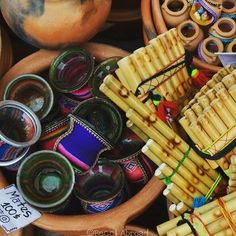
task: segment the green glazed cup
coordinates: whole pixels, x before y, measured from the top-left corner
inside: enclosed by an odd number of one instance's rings
[[[51,151],[39,151],[34,153],[33,153],[24,160],[20,166],[17,173],[17,184],[18,188],[22,195],[25,200],[34,207],[42,211],[49,212],[54,212],[58,211],[63,210],[69,199],[73,189],[75,181],[75,177],[73,169],[70,163],[65,157],[58,153]]]

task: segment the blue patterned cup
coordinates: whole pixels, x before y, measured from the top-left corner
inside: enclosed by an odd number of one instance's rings
[[[12,165],[16,163],[22,159],[25,155],[25,153],[29,147],[37,142],[41,134],[41,125],[39,120],[35,113],[31,111],[28,107],[16,101],[7,100],[0,102],[0,166],[7,166]]]
[[[103,212],[113,208],[117,206],[127,199],[127,192],[125,187],[126,185],[125,180],[125,176],[123,171],[119,164],[113,163],[107,160],[100,159],[96,165],[90,171],[83,175],[78,176],[77,182],[75,186],[75,195],[80,199],[85,212],[88,213],[94,213]]]

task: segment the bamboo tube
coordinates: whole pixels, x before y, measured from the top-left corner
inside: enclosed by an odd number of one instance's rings
[[[177,173],[176,173],[171,177],[172,182],[179,186],[180,186],[192,197],[202,196],[202,194],[188,182],[180,175]],[[173,173],[173,169],[168,166],[167,165],[166,163],[162,163],[159,167],[159,168],[161,171],[165,176],[169,176]]]
[[[230,177],[232,180],[236,180],[236,173],[232,172],[231,171]]]
[[[152,62],[152,64],[155,68],[156,69],[156,73],[161,70],[163,69],[162,66],[162,65],[159,61],[159,55],[157,55],[155,50],[152,44],[151,46],[149,43],[149,45],[145,47],[148,54]]]
[[[234,235],[230,228],[226,228],[228,229],[225,229],[213,235],[216,236],[234,236]]]
[[[176,210],[181,214],[182,214],[190,209],[184,202],[181,202],[177,204]]]
[[[216,93],[215,89],[211,89],[207,91],[205,95],[207,96],[210,101],[214,100],[216,97]]]
[[[167,126],[164,122],[157,118],[155,114],[150,112],[148,108],[142,103],[139,101],[137,97],[136,97],[120,84],[121,83],[112,76],[113,75],[109,75],[105,77],[104,82],[111,90],[117,94],[119,94],[120,98],[129,106],[133,108],[144,118],[141,119],[146,119],[150,122],[151,122],[153,127],[155,127],[155,130],[160,132],[162,134],[159,136],[163,136],[172,141],[174,145],[177,145],[179,149],[183,152],[187,152],[185,151],[188,150],[188,144],[182,139],[171,129]],[[189,156],[192,161],[197,165],[202,167],[203,169],[207,171],[207,174],[212,177],[210,178],[216,179],[218,175],[216,171],[212,170],[208,163],[205,161],[192,150],[191,149]],[[143,129],[144,128],[140,127],[139,128],[143,130]],[[169,144],[170,146],[170,141]]]
[[[160,166],[163,162],[150,150],[148,146],[145,145],[144,147],[143,145],[142,152],[149,158],[158,166]]]
[[[190,108],[190,105],[188,104],[184,106],[181,111],[181,115],[183,116],[185,111]]]
[[[167,187],[163,192],[163,195],[171,202],[175,204],[178,204],[180,202],[178,198],[175,198],[177,197],[173,194],[171,192]]]
[[[157,168],[155,172],[155,176],[159,178],[158,179],[162,181],[163,183],[164,181],[162,180],[164,180],[166,176],[164,175],[163,174],[159,168]]]
[[[206,93],[210,88],[206,83],[200,90],[202,94],[202,95],[206,94]]]
[[[196,167],[190,162],[185,163],[186,159],[183,163],[179,168],[177,173],[181,176],[187,181],[195,188],[204,195],[209,191],[209,187],[208,186],[204,184],[206,180],[207,182],[210,186],[212,186],[213,182],[210,178],[206,178],[206,176],[200,176],[200,180],[196,175],[197,171],[197,167]],[[170,168],[174,169],[178,166],[180,159],[176,160],[175,157],[170,155],[163,150],[159,144],[150,139],[146,144],[155,155],[159,157],[159,158],[162,162],[167,164]]]
[[[126,125],[129,129],[130,129],[137,135],[145,142],[147,142],[149,138],[144,132],[135,125],[134,124],[134,123],[129,120],[127,120]]]
[[[208,105],[209,107],[210,102],[207,96],[206,95],[202,95],[202,96],[198,98],[198,101],[202,108],[205,109]]]
[[[103,83],[102,83],[99,88],[100,91],[104,93],[107,97],[117,105],[124,111],[127,111],[129,108],[129,106],[116,94]]]
[[[207,119],[210,121],[214,124],[215,124],[215,128],[217,129],[220,134],[222,134],[226,132],[227,131],[227,127],[224,123],[220,118],[216,112],[215,112],[211,106],[208,107],[204,109],[204,113]]]
[[[181,217],[176,217],[176,218],[169,221],[163,223],[157,226],[157,230],[160,236],[166,235],[166,233],[172,229],[176,228],[177,224],[181,219]],[[216,209],[217,207],[218,206],[216,201],[213,201],[199,208],[196,208],[194,211],[194,213],[199,214],[201,218],[204,214]],[[223,197],[224,201],[227,203],[235,199],[236,197],[236,192],[231,193]]]
[[[201,90],[195,94],[194,99],[196,99],[196,100],[203,95],[202,91]]]
[[[236,187],[228,186],[227,187],[227,193],[230,194],[234,192],[236,192]]]
[[[206,85],[211,89],[216,85],[216,81],[211,79],[208,81],[207,81]]]
[[[177,208],[176,204],[171,204],[169,208],[169,211],[176,216],[179,216],[181,214],[177,211],[176,207]]]
[[[234,85],[229,88],[229,92],[232,97],[236,103],[236,84]]]
[[[217,161],[210,160],[208,159],[207,161],[213,170],[214,169],[215,169],[219,167],[219,165],[215,162]]]
[[[234,180],[229,179],[229,181],[228,182],[230,187],[236,187],[236,181]]]
[[[217,164],[221,167],[221,169],[226,171],[227,170],[229,169],[230,165],[230,164],[226,158],[224,157],[221,158],[217,160],[216,159]]]
[[[225,217],[220,217],[218,220],[214,221],[207,225],[207,227],[210,233],[215,235],[217,233],[221,232],[226,229],[227,229],[229,225],[228,224],[224,218]],[[235,220],[236,218],[236,213],[235,211],[231,213],[232,218]]]
[[[227,89],[229,89],[232,85],[236,84],[236,77],[232,76],[232,74],[230,74],[226,76],[222,79],[222,82]]]
[[[121,83],[129,90],[130,90],[130,88],[128,82],[127,82],[125,77],[120,68],[118,68],[118,70],[117,68],[115,72]]]
[[[214,88],[217,92],[218,91],[223,88],[225,88],[224,84],[221,82],[220,82],[218,83],[214,86]]]
[[[235,102],[230,95],[226,89],[222,89],[217,92],[217,95],[223,102],[233,117],[235,120],[236,118],[236,104]]]
[[[190,196],[177,185],[173,183],[172,183],[168,185],[168,189],[172,195],[176,197],[178,200],[178,202],[181,201],[185,203],[189,208],[192,208],[193,198]],[[176,202],[175,204],[177,204]]]
[[[202,215],[201,214],[201,219],[203,220],[205,224],[208,224],[218,219],[222,216],[222,214],[218,207],[215,209],[211,210],[206,213]],[[191,229],[187,226],[186,225],[182,225],[173,230],[174,232],[180,235],[186,234],[187,233],[191,233]],[[225,203],[226,206],[229,212],[232,212],[236,210],[236,199],[234,199],[230,201]]]
[[[201,115],[203,112],[203,110],[199,103],[198,102],[194,104],[191,106],[191,108],[197,116]]]
[[[235,120],[234,118],[229,111],[221,99],[218,98],[216,99],[211,102],[211,106],[219,116],[228,128],[230,128],[234,126],[235,124]]]
[[[190,122],[185,116],[183,117],[179,120],[179,122],[184,129],[188,135],[192,140],[198,147],[199,149],[203,149],[203,146],[198,138],[198,136],[194,134],[190,128],[189,129]]]
[[[202,127],[206,133],[213,141],[218,139],[220,135],[216,128],[215,128],[210,121],[206,118],[204,114],[203,114],[198,117],[197,122]]]
[[[122,72],[126,79],[126,84],[130,85],[129,86],[129,89],[133,92],[135,92],[138,86],[141,82],[142,80],[136,69],[131,60],[130,56],[127,56],[118,61],[117,63]]]
[[[196,120],[197,118],[196,113],[195,115],[194,111],[190,108],[188,109],[184,112],[185,117],[190,121],[190,123]]]
[[[190,125],[191,126],[189,126],[192,132],[197,136],[198,136],[200,143],[197,144],[204,147],[207,147],[212,144],[213,141],[207,134],[203,129],[202,127],[197,124],[197,121],[193,121]]]

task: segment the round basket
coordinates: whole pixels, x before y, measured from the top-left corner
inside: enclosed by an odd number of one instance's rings
[[[166,32],[168,30],[162,15],[161,9],[161,5],[160,0],[142,0],[141,3],[141,12],[143,23],[143,35],[145,44],[147,45],[149,40],[153,39],[154,38],[159,34]],[[199,68],[206,69],[212,72],[218,72],[218,70],[222,68],[221,67],[205,63],[196,57],[193,57],[193,65]]]
[[[103,213],[88,215],[68,215],[66,216],[50,214],[45,214],[39,219],[33,223],[36,226],[47,230],[68,233],[77,233],[77,235],[82,235],[87,233],[89,229],[98,230],[111,230],[120,234],[126,224],[144,212],[147,207],[151,205],[156,198],[160,195],[165,185],[155,177],[152,178],[143,188],[143,189],[130,199],[118,207]],[[23,59],[11,68],[5,75],[0,82],[0,95],[2,99],[4,89],[8,83],[10,81],[17,76],[27,73],[39,74],[48,69],[52,60],[61,52],[55,51],[40,50]],[[114,47],[103,44],[91,43],[86,43],[81,46],[93,54],[96,60],[100,61],[110,57],[119,56],[123,57],[128,55],[128,52],[122,50]],[[0,188],[6,185],[7,183],[2,173],[0,171]]]

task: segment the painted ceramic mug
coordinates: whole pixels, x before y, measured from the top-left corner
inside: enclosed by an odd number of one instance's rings
[[[147,183],[149,179],[153,176],[155,168],[154,163],[141,152],[141,150],[145,143],[133,132],[129,128],[125,128],[119,141],[113,149],[105,152],[101,154],[102,158],[108,159],[112,162],[120,164],[125,174],[126,178],[130,183],[142,185]]]
[[[70,163],[65,157],[58,153],[51,151],[38,151],[30,155],[23,161],[18,170],[16,179],[18,188],[21,193],[23,197],[28,203],[42,211],[49,212],[53,212],[58,211],[64,208],[72,192],[74,185],[75,181],[75,177],[73,169]]]
[[[5,89],[3,96],[4,100],[15,100],[24,104],[29,107],[32,111],[36,113],[40,120],[44,119],[49,113],[52,108],[54,101],[54,97],[53,92],[48,82],[41,77],[37,75],[31,74],[25,74],[17,77],[10,82]]]
[[[26,106],[18,102],[9,100],[5,100],[0,102],[0,166],[5,166],[12,165],[16,163],[22,159],[27,151],[28,147],[29,147],[37,142],[41,134],[41,125],[39,120],[37,116]]]
[[[94,59],[91,54],[84,49],[80,48],[72,48],[61,53],[51,64],[49,72],[49,77],[52,85],[60,92],[65,93],[69,93],[73,95],[78,99],[86,99],[92,96],[90,90],[87,86],[87,84],[94,71]]]
[[[127,198],[126,194],[125,185],[125,177],[122,169],[118,164],[110,162],[107,160],[99,160],[97,164],[87,173],[84,175],[78,176],[77,182],[75,186],[75,195],[80,199],[85,212],[88,213],[94,213],[103,212],[113,208],[117,206],[123,202]]]
[[[95,97],[90,99],[89,99],[80,103],[75,109],[73,113],[74,114],[79,117],[83,119],[94,129],[113,144],[115,144],[119,139],[121,135],[123,127],[123,121],[120,113],[116,106],[105,98],[101,98]]]

